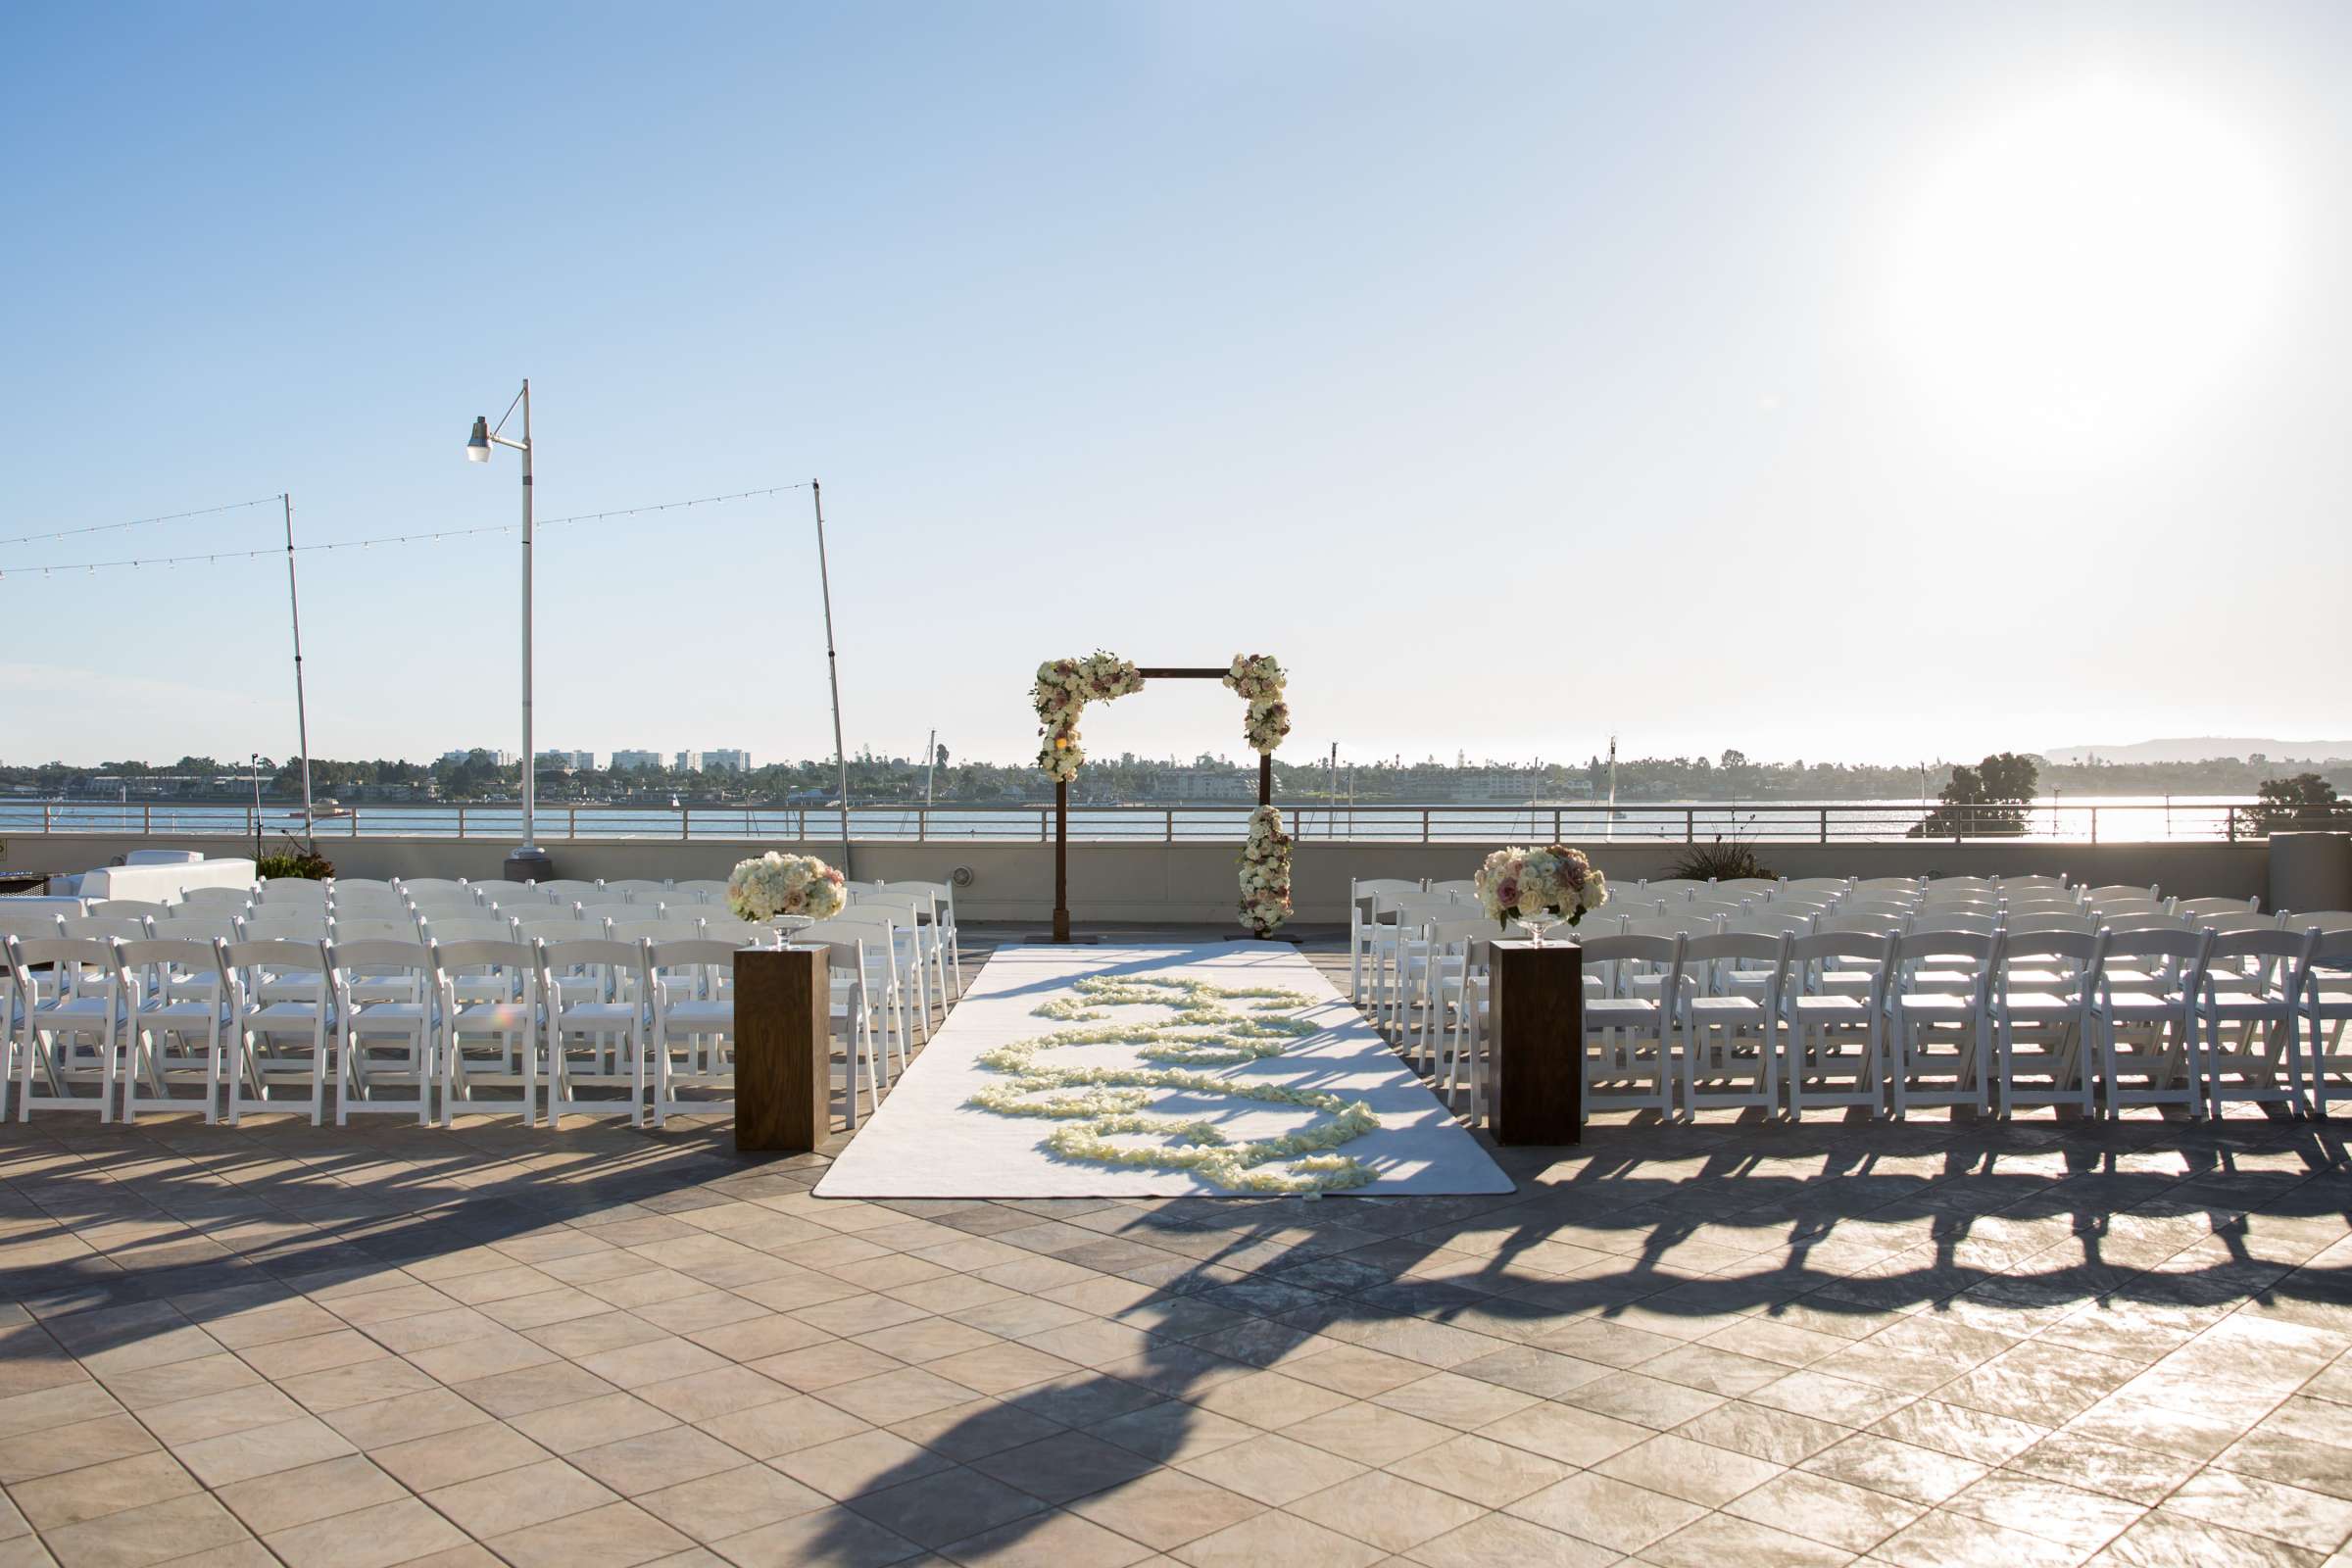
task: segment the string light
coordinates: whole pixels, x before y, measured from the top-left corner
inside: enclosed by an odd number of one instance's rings
[[[119,522],[92,525],[0,539],[0,547],[99,533],[215,514],[281,501],[282,495],[272,495],[252,500],[214,507]]]
[[[613,519],[635,515],[771,496],[808,488],[803,483],[644,505],[537,520],[536,528]],[[408,534],[305,544],[294,547],[298,553],[307,553],[467,538],[482,535],[514,533],[520,524],[512,522],[466,529],[445,529]],[[241,551],[219,551],[162,558],[145,557],[40,566],[44,577],[53,569],[83,569],[93,574],[98,570],[201,562],[215,564],[220,560],[275,558],[283,553],[283,547]],[[29,571],[30,566],[0,567],[0,580],[10,571]],[[64,537],[60,535],[27,536],[37,538]]]

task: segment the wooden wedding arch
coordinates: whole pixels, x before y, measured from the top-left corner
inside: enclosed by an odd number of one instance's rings
[[[1067,896],[1067,827],[1069,781],[1057,779],[1055,796],[1054,861],[1054,900],[1052,940],[1058,945],[1072,942]],[[1206,667],[1138,667],[1135,672],[1139,680],[1173,679],[1225,679],[1232,671],[1226,666]],[[1259,753],[1257,805],[1270,806],[1273,782],[1271,752]]]

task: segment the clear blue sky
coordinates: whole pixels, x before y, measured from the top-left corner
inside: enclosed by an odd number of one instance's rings
[[[934,724],[956,754],[1013,760],[1034,746],[1024,688],[1038,659],[1103,646],[1150,663],[1272,651],[1293,668],[1293,752],[1583,758],[1618,730],[1629,750],[1893,760],[2166,733],[2343,733],[2352,178],[2352,8],[2345,5],[1185,5],[618,6],[13,5],[0,18],[0,140],[10,210],[0,260],[0,536],[116,520],[291,489],[306,541],[508,521],[516,467],[461,461],[466,424],[534,379],[542,515],[824,478],[851,748],[912,754]],[[831,750],[806,496],[547,532],[540,545],[539,742],[588,748],[747,745],[762,760]],[[0,551],[0,760],[292,751],[281,561],[43,578],[25,565],[276,542],[268,509]],[[515,543],[496,537],[304,559],[314,751],[374,757],[515,743]],[[1086,729],[1096,752],[1242,750],[1230,694],[1178,686],[1099,710]]]

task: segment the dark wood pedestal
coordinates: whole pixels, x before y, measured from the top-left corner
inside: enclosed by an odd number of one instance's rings
[[[743,950],[736,955],[735,988],[736,1036],[734,1057],[737,1103],[735,1142],[738,1152],[807,1152],[814,1151],[831,1130],[828,954],[822,950]]]
[[[1491,946],[1491,1035],[1494,1073],[1493,1124],[1496,1141],[1504,1145],[1561,1146],[1580,1143],[1582,1119],[1584,1009],[1581,947],[1572,942],[1495,941]]]

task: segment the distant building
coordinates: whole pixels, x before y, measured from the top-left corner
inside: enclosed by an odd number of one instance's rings
[[[1256,779],[1249,772],[1236,768],[1199,767],[1166,767],[1147,776],[1146,791],[1154,800],[1200,801],[1251,801],[1255,799]]]
[[[660,769],[663,764],[663,755],[656,751],[642,750],[615,750],[611,757],[611,769],[614,772],[645,769]]]
[[[1455,798],[1461,801],[1499,801],[1521,803],[1534,799],[1539,792],[1540,775],[1532,770],[1497,769],[1460,774],[1455,785]]]
[[[747,750],[722,748],[705,751],[702,755],[704,772],[724,771],[747,774],[753,767],[752,756]]]
[[[439,761],[454,764],[462,764],[467,761],[475,751],[483,752],[495,765],[503,767],[514,765],[517,760],[517,753],[503,749],[481,748],[466,748],[444,753]]]
[[[704,766],[704,754],[698,751],[686,750],[675,753],[673,766],[676,771],[685,772],[701,772]]]
[[[536,760],[541,769],[556,768],[576,772],[596,770],[596,756],[593,752],[559,749],[541,750]]]

